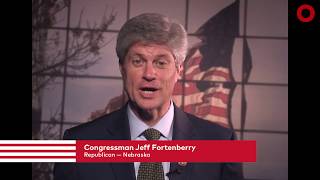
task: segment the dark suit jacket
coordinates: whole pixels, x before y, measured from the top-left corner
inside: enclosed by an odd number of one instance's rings
[[[133,163],[56,163],[54,169],[54,180],[135,180],[135,173]],[[119,110],[92,121],[67,130],[64,135],[64,139],[100,140],[131,140],[128,120],[125,106]],[[173,127],[173,140],[231,140],[235,139],[233,131],[229,129],[208,121],[200,119],[184,112],[175,106],[174,122]],[[173,173],[169,176],[170,180],[238,180],[243,179],[241,164],[235,163],[189,163],[185,166],[181,166],[176,163],[170,163],[170,169]]]

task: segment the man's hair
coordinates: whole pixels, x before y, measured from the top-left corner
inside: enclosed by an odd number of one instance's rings
[[[149,43],[154,43],[168,46],[171,50],[176,60],[176,64],[181,64],[184,60],[186,56],[187,48],[187,34],[183,26],[179,23],[175,22],[171,20],[167,17],[163,15],[154,13],[145,13],[132,18],[125,23],[120,30],[117,39],[116,51],[119,59],[119,63],[123,64],[126,55],[128,51],[131,46],[138,42]]]

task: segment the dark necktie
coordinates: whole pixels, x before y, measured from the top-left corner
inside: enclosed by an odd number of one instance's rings
[[[161,162],[141,162],[139,168],[138,173],[137,180],[164,180],[164,176],[163,167]],[[147,140],[159,140],[161,135],[161,134],[158,130],[151,128],[149,128],[143,132],[143,134]]]

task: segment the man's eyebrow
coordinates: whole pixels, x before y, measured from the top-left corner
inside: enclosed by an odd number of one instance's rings
[[[170,54],[160,54],[155,57],[156,58],[158,59],[159,58],[165,58],[166,60],[170,60],[167,58],[170,58]],[[175,59],[175,58],[172,54],[173,59]]]
[[[131,57],[138,56],[144,58],[144,55],[139,53],[133,53],[128,55]]]
[[[160,54],[155,57],[169,57],[169,55],[167,54]]]
[[[144,54],[139,53],[135,53],[135,52],[129,55],[131,57],[138,56],[144,59],[145,59],[145,58]],[[155,56],[155,58],[159,58],[166,57],[164,58],[171,56],[168,54],[159,54]]]

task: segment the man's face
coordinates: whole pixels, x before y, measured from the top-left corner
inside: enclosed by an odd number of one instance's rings
[[[124,86],[127,93],[131,101],[133,101],[136,105],[145,110],[164,110],[164,108],[168,108],[170,104],[170,101],[174,86],[178,79],[181,71],[181,64],[177,68],[175,60],[173,55],[168,46],[151,43],[146,44],[139,42],[130,47],[123,63],[120,68],[124,82]]]

